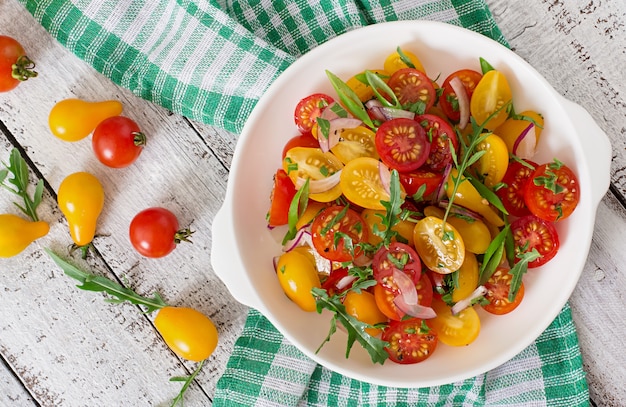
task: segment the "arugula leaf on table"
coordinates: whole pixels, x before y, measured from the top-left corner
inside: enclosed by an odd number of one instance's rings
[[[22,198],[24,202],[23,206],[17,203],[13,203],[34,222],[39,220],[36,210],[42,200],[44,184],[43,186],[43,180],[38,180],[33,197],[31,198],[28,192],[29,180],[29,173],[27,164],[15,147],[11,152],[8,165],[4,163],[5,168],[0,171],[0,186],[14,194]],[[6,179],[10,173],[13,178]]]
[[[170,378],[170,382],[183,382],[183,386],[178,394],[172,401],[169,407],[174,407],[180,403],[181,407],[183,405],[184,395],[186,391],[197,375],[201,370],[205,361],[206,360],[200,361],[195,371],[191,375],[185,376],[177,376]]]

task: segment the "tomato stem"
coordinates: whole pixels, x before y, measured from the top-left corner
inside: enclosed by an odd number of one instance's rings
[[[174,241],[177,245],[178,244],[184,241],[184,242],[193,243],[190,239],[191,235],[195,232],[187,228],[177,231],[174,237]]]
[[[142,132],[134,132],[132,133],[133,137],[133,142],[135,146],[142,147],[146,145],[147,140],[146,135]]]
[[[21,56],[12,66],[12,77],[17,80],[24,81],[28,80],[30,78],[39,76],[37,72],[33,70],[35,67],[35,63],[31,59],[26,56]]]

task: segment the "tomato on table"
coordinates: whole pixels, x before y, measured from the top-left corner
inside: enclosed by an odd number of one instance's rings
[[[434,105],[436,98],[436,91],[432,82],[424,72],[413,68],[403,68],[392,74],[387,83],[398,99],[402,106],[408,107],[421,102],[424,106],[421,112],[425,112]]]
[[[153,207],[140,211],[132,220],[129,227],[129,235],[132,246],[142,255],[149,258],[158,258],[166,256],[174,250],[180,242],[184,241],[189,242],[189,238],[193,232],[189,228],[180,229],[178,220],[175,214],[167,209],[158,207]]]
[[[288,224],[288,215],[290,205],[297,191],[293,183],[286,173],[283,169],[278,169],[274,177],[274,183],[271,195],[271,204],[268,216],[268,226],[278,226]]]
[[[121,168],[129,166],[138,158],[146,144],[146,136],[141,131],[137,123],[133,120],[124,116],[114,116],[104,120],[97,125],[92,135],[92,147],[95,154],[99,161],[105,165],[112,168]]]
[[[359,213],[354,210],[344,206],[338,205],[334,205],[323,210],[314,220],[311,227],[312,241],[315,248],[321,256],[330,260],[340,262],[350,261],[359,256],[363,250],[357,244],[367,242],[368,238],[368,230],[366,225]]]
[[[212,321],[202,313],[194,309],[185,307],[175,307],[167,306],[160,309],[157,314],[154,321],[155,326],[170,349],[179,356],[189,360],[198,362],[207,359],[213,352],[217,346],[218,342],[218,332]]]
[[[459,269],[463,263],[465,256],[465,246],[460,234],[450,223],[446,222],[444,227],[443,220],[433,216],[427,216],[417,222],[414,231],[414,242],[416,250],[427,268],[440,274],[449,274]]]
[[[428,159],[430,148],[430,143],[428,142],[426,132],[420,124],[415,120],[404,118],[396,118],[385,122],[378,128],[375,139],[376,147],[381,159],[387,166],[400,172],[408,172],[413,171],[420,167]]]
[[[452,314],[451,307],[444,302],[441,298],[435,297],[431,305],[437,315],[435,318],[427,320],[427,324],[436,332],[439,339],[442,343],[451,346],[466,346],[473,342],[479,335],[481,325],[479,315],[473,307],[469,307],[464,309],[455,315]]]
[[[482,125],[489,130],[493,130],[503,123],[508,118],[508,112],[505,105],[512,100],[512,93],[507,78],[502,72],[496,70],[492,70],[485,73],[476,87],[470,101],[470,109],[471,113],[478,125]],[[489,117],[493,114],[495,114],[490,120]]]
[[[340,178],[340,188],[346,198],[351,202],[364,208],[373,209],[385,209],[381,201],[389,201],[390,197],[381,180],[379,169],[379,161],[373,158],[367,157],[361,157],[348,162],[342,171]]]
[[[437,333],[424,324],[422,319],[415,318],[411,318],[401,321],[391,321],[388,327],[383,332],[382,339],[390,344],[385,349],[389,355],[390,360],[402,364],[412,364],[421,362],[427,359],[435,351],[438,341]]]
[[[315,93],[304,98],[297,104],[294,113],[294,120],[297,127],[301,133],[305,133],[310,132],[317,119],[325,108],[334,102],[334,99],[329,95],[322,93]]]
[[[438,100],[440,107],[449,120],[457,123],[460,119],[460,112],[458,98],[450,83],[455,77],[459,78],[465,89],[470,100],[477,85],[482,77],[482,74],[476,71],[469,69],[461,69],[450,74],[444,81],[442,85],[442,90]]]
[[[514,160],[509,163],[506,173],[502,180],[502,186],[496,190],[496,193],[501,200],[504,207],[510,215],[520,217],[531,214],[524,200],[525,190],[529,179],[537,165],[535,162],[527,160],[522,161]]]
[[[20,43],[12,37],[0,35],[0,92],[7,92],[17,87],[22,82],[32,77],[36,77],[37,73],[33,71],[35,65],[25,54],[24,49]]]
[[[300,134],[293,137],[285,144],[282,154],[282,158],[284,159],[287,153],[291,148],[298,147],[303,147],[320,148],[319,143],[317,139],[313,136],[311,132],[305,132],[307,133]]]
[[[545,220],[554,222],[565,219],[571,215],[578,204],[580,197],[580,190],[578,178],[570,168],[556,159],[552,162],[543,164],[538,166],[531,176],[526,188],[524,200],[531,213]]]
[[[558,234],[553,224],[534,215],[529,215],[516,219],[511,225],[511,232],[513,236],[516,258],[516,262],[518,255],[530,252],[535,248],[541,256],[528,264],[529,268],[539,267],[547,262],[555,256],[560,246]]]
[[[436,172],[442,172],[452,161],[452,148],[455,152],[459,152],[459,145],[455,130],[445,120],[437,116],[429,114],[417,115],[415,119],[425,129],[430,146],[429,156],[424,164],[423,168]]]
[[[509,313],[519,306],[522,301],[524,294],[524,286],[522,281],[513,301],[509,301],[509,295],[513,278],[508,268],[498,267],[489,279],[484,285],[488,292],[484,296],[489,302],[488,304],[482,305],[483,309],[491,314],[500,315]]]

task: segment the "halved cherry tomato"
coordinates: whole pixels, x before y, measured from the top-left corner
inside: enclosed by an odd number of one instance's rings
[[[282,158],[284,159],[287,153],[291,148],[298,147],[303,147],[320,148],[319,143],[317,139],[310,133],[312,132],[307,132],[293,137],[286,143],[283,149]]]
[[[332,153],[334,154],[345,164],[359,157],[370,157],[378,160],[379,158],[375,143],[375,133],[367,127],[361,126],[343,130],[340,136],[340,140],[336,145],[331,148]]]
[[[538,267],[544,264],[555,256],[559,248],[560,244],[557,232],[553,224],[534,215],[528,215],[515,220],[511,225],[511,231],[514,240],[516,259],[517,255],[529,252],[536,249],[541,256],[528,264],[528,268]]]
[[[449,274],[459,269],[464,261],[465,253],[465,246],[460,234],[451,224],[447,222],[444,229],[443,220],[433,216],[427,216],[416,223],[414,231],[414,242],[417,252],[427,268],[441,274]]]
[[[392,321],[387,328],[383,331],[382,339],[390,344],[385,349],[389,355],[390,360],[402,364],[409,364],[418,363],[424,361],[435,351],[438,341],[437,335],[434,331],[423,325],[423,320],[415,318],[411,318],[403,321]]]
[[[442,85],[442,91],[438,101],[439,101],[439,105],[448,119],[454,122],[458,122],[460,119],[460,112],[458,102],[458,98],[449,82],[455,77],[458,77],[463,85],[467,93],[469,99],[471,99],[473,93],[478,83],[482,77],[482,74],[473,70],[467,69],[462,69],[450,74],[444,81]]]
[[[489,130],[493,130],[503,123],[508,118],[508,111],[504,106],[512,100],[512,93],[507,78],[502,72],[495,70],[491,70],[484,74],[482,78],[476,87],[470,101],[470,108],[471,114],[479,125],[482,125]],[[499,112],[487,122],[487,118],[496,112]]]
[[[381,311],[391,320],[402,320],[406,314],[398,308],[394,302],[395,299],[398,295],[398,290],[381,284],[374,285],[374,294],[377,305]],[[431,304],[433,297],[433,289],[432,284],[428,276],[423,272],[420,278],[415,285],[417,291],[419,304],[427,307]]]
[[[577,206],[580,199],[580,189],[578,179],[572,170],[566,165],[556,160],[552,162],[540,165],[536,168],[527,184],[524,200],[530,211],[537,216],[548,221],[559,221],[569,217]]]
[[[501,200],[504,207],[510,215],[518,217],[524,216],[530,214],[527,206],[524,201],[525,189],[529,179],[537,165],[536,163],[527,160],[523,162],[515,160],[510,162],[502,182],[503,186],[495,191]]]
[[[288,219],[289,207],[297,191],[293,183],[286,173],[283,169],[278,169],[274,177],[274,184],[271,195],[271,204],[268,216],[268,226],[278,226],[288,224]]]
[[[350,261],[359,256],[362,251],[358,244],[362,242],[367,242],[368,238],[368,231],[364,221],[360,215],[355,211],[347,207],[336,205],[324,209],[314,220],[311,229],[313,245],[320,255],[330,260],[340,262]]]
[[[374,97],[374,92],[372,88],[367,84],[364,78],[365,76],[365,71],[364,71],[350,78],[346,82],[347,86],[351,88],[359,98],[362,102],[366,102]],[[390,76],[388,72],[382,69],[372,69],[371,72],[377,75],[386,83]]]
[[[410,68],[397,51],[395,51],[386,58],[384,64],[384,70],[390,74],[392,74],[401,69]],[[403,54],[407,57],[414,68],[422,72],[426,72],[421,62],[417,56],[413,53],[405,50],[401,50]]]
[[[330,152],[324,152],[318,148],[296,147],[289,150],[283,160],[283,169],[291,179],[294,185],[298,185],[299,178],[305,179],[318,180],[326,178],[342,169],[343,165],[335,155]],[[338,184],[326,191],[315,193],[310,193],[309,198],[321,202],[328,202],[333,201],[342,195],[340,184]]]
[[[514,153],[514,147],[517,139],[530,124],[535,124],[535,132],[536,142],[539,141],[544,123],[543,117],[538,112],[527,110],[507,119],[502,125],[498,126],[495,132],[497,134],[503,139],[510,153]]]
[[[452,301],[457,302],[466,298],[477,288],[479,276],[477,257],[472,253],[466,250],[465,258],[463,263],[458,271],[458,286],[456,286],[452,292]]]
[[[349,291],[344,298],[343,303],[347,313],[351,315],[361,322],[371,325],[374,325],[387,322],[388,318],[378,308],[373,294],[369,292],[361,290],[358,294],[356,291]],[[372,336],[378,336],[381,332],[381,330],[377,328],[365,328],[367,333]]]
[[[411,119],[401,118],[397,118],[385,122],[377,129],[375,141],[377,149],[381,159],[387,166],[400,172],[408,172],[418,169],[427,159],[429,154],[430,148],[425,131],[417,121]]]
[[[454,213],[450,213],[447,220],[459,233],[464,243],[466,250],[472,253],[479,254],[485,253],[492,239],[490,231],[487,225],[481,220],[458,215]],[[424,207],[424,216],[434,216],[442,220],[446,212],[442,208],[431,206]]]
[[[508,167],[509,157],[508,151],[506,145],[499,136],[495,134],[491,134],[476,146],[476,150],[485,152],[472,167],[483,179],[484,186],[491,188],[500,182],[504,176]]]
[[[294,114],[294,121],[301,133],[305,133],[310,132],[317,119],[325,108],[335,101],[331,96],[321,93],[316,93],[303,98],[297,105]]]
[[[364,208],[375,209],[385,209],[381,202],[390,200],[389,194],[382,183],[379,170],[379,161],[373,158],[367,157],[362,157],[349,161],[342,171],[340,178],[340,188],[346,198],[351,202]]]
[[[513,277],[506,268],[498,267],[489,279],[484,285],[488,292],[484,296],[490,303],[482,306],[484,310],[490,313],[498,315],[506,314],[514,310],[522,301],[524,294],[524,287],[523,282],[520,286],[513,301],[509,301],[508,297],[510,292],[511,284]]]
[[[320,280],[316,269],[314,260],[301,252],[294,250],[282,254],[279,259],[276,267],[276,271],[280,285],[287,296],[302,309],[308,312],[312,312],[316,310],[316,302],[310,290],[315,287],[321,288]]]
[[[387,83],[397,97],[402,106],[411,106],[419,102],[424,103],[423,113],[433,106],[436,99],[436,91],[432,82],[422,71],[411,68],[405,68],[399,70],[392,74]]]
[[[426,321],[429,326],[436,332],[440,341],[445,344],[451,346],[466,346],[473,342],[478,336],[480,332],[480,319],[477,312],[472,306],[464,309],[456,315],[452,315],[451,308],[441,298],[434,298],[431,306],[435,311],[437,315],[435,318]]]
[[[394,290],[398,293],[398,286],[393,276],[394,270],[402,272],[406,274],[417,284],[421,276],[422,265],[419,256],[413,248],[406,244],[398,242],[391,242],[388,247],[381,246],[376,253],[372,261],[373,276],[379,284],[387,288]]]
[[[415,120],[425,129],[427,137],[430,143],[430,149],[428,157],[422,168],[429,169],[436,172],[443,171],[452,161],[452,148],[458,153],[459,144],[456,133],[452,127],[443,119],[438,116],[427,114],[416,116]]]
[[[443,173],[430,171],[419,168],[410,172],[405,172],[399,173],[399,179],[407,194],[412,197],[418,192],[423,185],[426,186],[422,194],[422,198],[427,197],[438,189],[443,179]]]

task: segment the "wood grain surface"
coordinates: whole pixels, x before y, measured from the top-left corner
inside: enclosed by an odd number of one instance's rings
[[[222,201],[237,135],[187,120],[139,98],[112,83],[58,44],[15,0],[0,0],[0,33],[18,38],[38,65],[40,76],[0,96],[0,160],[7,162],[10,150],[16,146],[28,161],[33,177],[44,178],[46,187],[39,215],[51,225],[50,233],[14,258],[0,260],[0,406],[166,406],[179,390],[181,384],[169,382],[169,377],[189,374],[196,366],[179,358],[168,349],[152,325],[153,316],[143,314],[137,306],[107,304],[101,294],[78,290],[42,250],[47,247],[64,254],[70,243],[66,221],[56,205],[56,192],[62,179],[72,171],[89,170],[101,180],[107,197],[94,250],[86,261],[76,256],[73,261],[84,269],[110,277],[147,296],[158,290],[167,303],[195,308],[209,316],[220,329],[220,344],[187,393],[186,406],[207,406],[246,317],[247,309],[234,301],[210,268],[211,222]],[[599,406],[626,406],[626,344],[623,316],[626,287],[626,136],[626,75],[626,5],[623,1],[487,0],[488,5],[513,50],[536,68],[562,95],[586,108],[612,141],[613,150],[611,189],[600,204],[591,250],[580,281],[570,301],[578,331],[592,402]],[[120,100],[124,105],[124,114],[135,119],[149,136],[149,147],[132,167],[120,170],[107,169],[93,159],[89,140],[68,144],[50,135],[46,117],[55,102],[70,97]],[[129,246],[127,226],[136,212],[151,206],[164,206],[178,215],[181,224],[194,229],[193,242],[162,259],[144,259]],[[0,193],[1,212],[17,213],[11,194]]]

